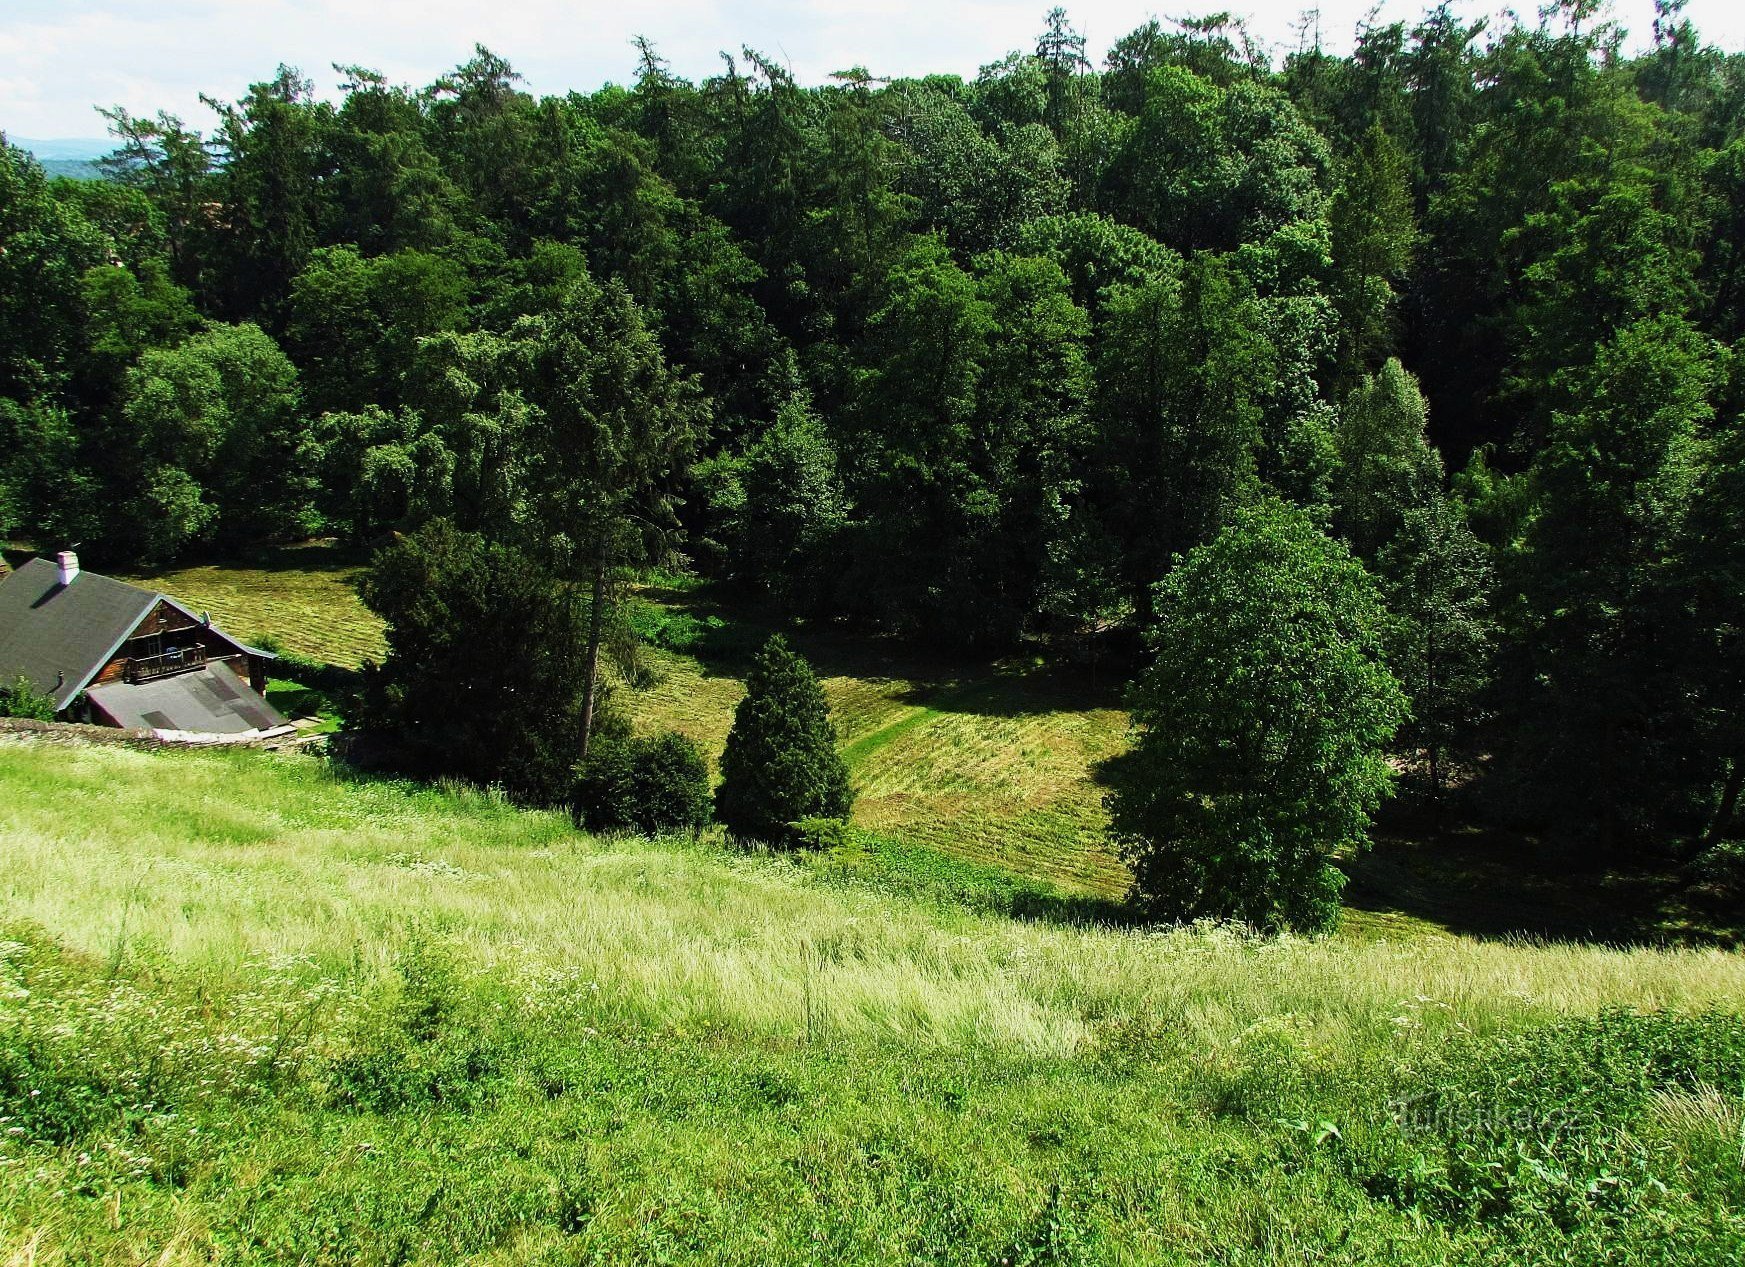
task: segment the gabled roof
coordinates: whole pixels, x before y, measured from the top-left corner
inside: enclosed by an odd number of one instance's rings
[[[89,688],[89,699],[121,727],[206,735],[263,732],[289,726],[287,720],[222,662],[214,662],[198,670],[139,684],[113,683]]]
[[[36,557],[0,580],[0,681],[8,684],[22,674],[38,689],[53,696],[57,710],[66,706],[108,663],[139,623],[162,600],[197,621],[203,619],[166,595],[81,569],[69,585],[60,585],[54,561]],[[270,654],[242,643],[215,628],[211,631],[251,655],[272,658]]]
[[[65,706],[109,660],[159,599],[157,594],[101,575],[82,571],[66,587],[59,584],[56,564],[36,557],[0,581],[0,677],[9,682],[22,674],[38,689],[53,696],[57,709]]]

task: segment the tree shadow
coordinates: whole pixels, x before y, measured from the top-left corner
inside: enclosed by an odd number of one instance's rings
[[[1678,887],[1675,875],[1648,867],[1628,871],[1594,863],[1591,855],[1552,845],[1536,836],[1467,819],[1441,822],[1425,808],[1403,806],[1386,815],[1376,831],[1372,849],[1338,863],[1349,879],[1343,903],[1351,909],[1379,914],[1403,914],[1455,933],[1483,939],[1635,946],[1715,942],[1716,934],[1689,925],[1676,910]]]
[[[1002,913],[1013,919],[1026,922],[1075,927],[1129,928],[1142,926],[1148,923],[1128,899],[1084,894],[1051,893],[1026,889],[1015,895]]]
[[[171,570],[200,566],[221,565],[239,566],[268,573],[286,572],[349,573],[368,566],[374,552],[369,545],[351,544],[335,539],[316,539],[310,541],[257,546],[246,550],[180,561]]]
[[[639,595],[668,608],[689,614],[703,626],[683,653],[697,660],[705,676],[742,678],[756,653],[772,634],[781,633],[822,678],[840,677],[905,684],[896,698],[904,704],[954,713],[1007,717],[1122,707],[1124,680],[1116,667],[1049,662],[1035,646],[1017,648],[1007,655],[995,656],[924,643],[830,622],[795,620],[724,582],[708,582],[684,587],[643,586]]]

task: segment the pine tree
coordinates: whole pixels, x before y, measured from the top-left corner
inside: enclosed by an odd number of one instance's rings
[[[716,816],[734,836],[785,843],[795,840],[795,824],[806,818],[846,818],[853,799],[846,767],[838,753],[827,702],[810,665],[775,634],[756,656],[721,759],[722,782],[716,793]]]

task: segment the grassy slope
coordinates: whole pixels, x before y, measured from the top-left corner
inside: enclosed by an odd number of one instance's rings
[[[1385,943],[1251,942],[1217,932],[1146,934],[1012,922],[839,880],[829,868],[724,853],[707,843],[600,841],[574,834],[561,817],[515,811],[476,793],[337,781],[312,759],[217,753],[160,754],[11,742],[0,750],[0,1116],[17,1125],[0,1134],[0,1261],[561,1261],[1496,1262],[1592,1252],[1579,1236],[1611,1234],[1581,1210],[1544,1225],[1407,1210],[1387,1195],[1402,1142],[1387,1121],[1388,1081],[1477,1036],[1519,1033],[1606,1007],[1738,1010],[1745,999],[1745,960],[1719,952],[1518,945],[1447,938]],[[1638,1184],[1646,1227],[1699,1248],[1676,1259],[1649,1245],[1640,1261],[1719,1262],[1745,1244],[1735,1197],[1702,1143],[1737,1116],[1699,1088],[1630,1124],[1657,1144],[1655,1186]]]
[[[828,638],[800,638],[801,647],[818,663],[859,791],[856,824],[1074,891],[1113,895],[1125,888],[1126,872],[1104,847],[1101,790],[1092,779],[1094,765],[1122,748],[1127,719],[1117,707],[1085,707],[1083,686],[1019,667],[958,681],[961,669],[892,650]],[[258,564],[191,567],[137,579],[212,615],[238,637],[272,636],[291,650],[349,667],[382,654],[381,624],[362,606],[353,587],[357,561],[322,546],[273,551]],[[641,727],[674,727],[693,737],[712,759],[719,754],[741,693],[739,656],[697,657],[654,651],[648,657],[657,679],[649,689],[620,694]],[[696,594],[665,590],[656,597],[677,608],[712,611]]]
[[[1012,667],[959,683],[948,669],[898,654],[834,646],[830,640],[799,637],[799,648],[816,659],[858,795],[852,819],[859,826],[1072,890],[1117,896],[1126,887],[1126,871],[1105,847],[1102,790],[1094,780],[1095,764],[1120,751],[1125,744],[1126,715],[1113,707],[1089,708],[1065,694],[1045,673]],[[648,690],[621,694],[643,728],[673,727],[691,736],[712,758],[719,754],[743,689],[735,662],[718,668],[691,656],[656,653],[649,657],[658,679]]]
[[[1064,893],[1106,898],[1123,892],[1127,872],[1108,850],[1097,764],[1123,750],[1127,723],[1112,682],[1020,663],[967,667],[880,642],[802,633],[795,640],[819,669],[859,792],[854,821],[902,847],[920,847],[1047,884]],[[1534,858],[1529,842],[1462,832],[1427,833],[1420,827],[1384,835],[1379,848],[1356,863],[1341,934],[1355,940],[1408,937],[1442,929],[1494,935],[1520,928],[1551,936],[1634,940],[1680,933],[1703,936],[1714,930],[1684,926],[1682,914],[1656,909],[1655,898],[1601,875],[1573,875],[1561,860]],[[243,637],[272,636],[294,651],[350,667],[382,654],[381,626],[354,591],[358,558],[328,547],[307,545],[267,552],[254,564],[192,567],[141,579],[213,614],[220,624]],[[713,603],[706,588],[648,590],[644,596],[669,612],[724,623],[691,654],[649,650],[652,685],[619,694],[641,728],[674,727],[694,738],[712,760],[720,752],[737,703],[746,656],[765,631]]]
[[[195,610],[210,611],[217,625],[243,640],[271,635],[291,651],[353,669],[369,658],[380,659],[384,653],[381,622],[361,604],[353,583],[363,563],[358,558],[328,546],[314,545],[267,550],[251,564],[227,563],[186,567],[124,579],[167,593]]]

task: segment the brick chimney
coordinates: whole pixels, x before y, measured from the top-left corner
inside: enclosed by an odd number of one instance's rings
[[[77,554],[71,550],[63,550],[56,555],[57,580],[61,586],[68,586],[79,574],[80,568]]]

